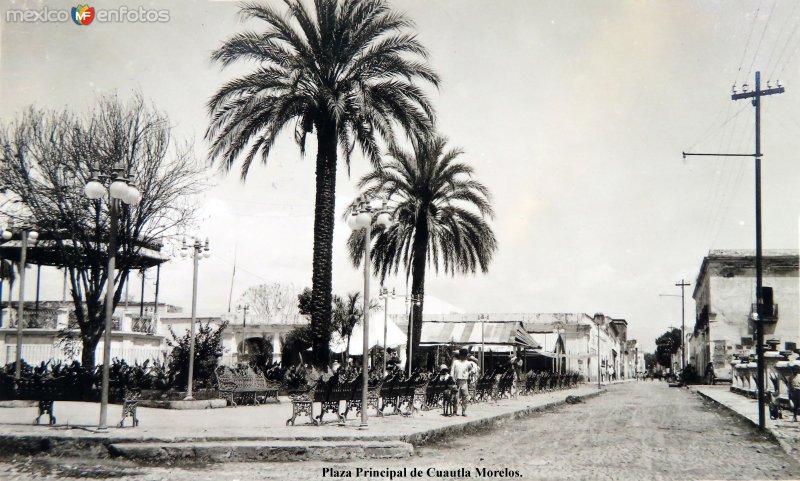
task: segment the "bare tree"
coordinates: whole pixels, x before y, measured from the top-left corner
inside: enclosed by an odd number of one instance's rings
[[[1,207],[13,221],[35,226],[40,231],[40,240],[59,265],[66,267],[83,349],[81,363],[86,366],[94,366],[94,353],[104,331],[105,289],[107,276],[109,225],[108,201],[87,199],[84,187],[94,174],[111,175],[113,165],[120,164],[143,196],[138,206],[126,206],[120,209],[117,258],[117,272],[112,285],[116,287],[113,303],[118,304],[130,271],[135,266],[144,249],[158,250],[163,241],[191,223],[193,210],[192,199],[202,186],[202,169],[193,157],[191,145],[175,145],[171,135],[171,127],[165,114],[146,104],[139,94],[126,103],[114,95],[101,98],[83,117],[67,111],[46,111],[31,107],[0,130],[0,182],[11,196]]]
[[[300,290],[292,284],[272,283],[265,283],[248,288],[237,301],[239,306],[248,306],[248,316],[252,319],[284,324],[295,324],[301,321],[300,312],[297,301]]]

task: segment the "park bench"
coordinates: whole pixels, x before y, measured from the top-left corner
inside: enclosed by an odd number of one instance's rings
[[[335,413],[340,423],[346,420],[348,413],[353,410],[360,414],[362,403],[362,378],[358,377],[350,381],[342,381],[335,375],[326,381],[321,379],[309,390],[290,393],[290,397],[292,404],[292,416],[287,420],[286,425],[294,425],[296,418],[301,415],[307,415],[316,426],[323,423],[325,413]],[[372,407],[378,410],[378,392],[380,386],[369,386],[368,393],[367,408]],[[319,415],[314,415],[314,403],[320,403],[321,410]],[[341,402],[345,402],[345,410],[341,410]]]
[[[426,390],[426,383],[418,384],[417,378],[412,377],[407,379],[402,380],[396,387],[398,399],[397,406],[398,412],[405,415],[413,415],[414,412],[419,411],[417,404],[424,405],[424,394]],[[407,407],[405,411],[401,410],[403,406]]]
[[[279,382],[266,380],[262,374],[255,372],[248,368],[242,369],[235,369],[225,366],[219,366],[215,371],[218,387],[219,397],[227,400],[229,404],[235,407],[239,404],[259,404],[271,398],[279,403],[278,394],[281,386]]]
[[[62,379],[57,378],[53,379],[18,380],[12,390],[3,390],[6,400],[38,401],[38,415],[33,422],[38,425],[42,416],[47,413],[50,425],[56,424],[56,418],[54,412],[54,402],[59,401],[86,402],[101,402],[101,390],[92,384],[76,379]],[[140,424],[136,414],[139,399],[141,392],[137,390],[110,387],[109,392],[109,403],[123,405],[122,418],[117,426],[122,427],[126,418],[131,416],[134,428]]]
[[[480,377],[476,384],[476,401],[487,401],[490,399],[495,399],[497,394],[497,387],[498,383],[495,375],[493,372]]]
[[[516,397],[516,394],[513,389],[515,383],[514,379],[514,375],[513,371],[509,371],[500,375],[498,381],[497,386],[494,392],[494,398],[497,399],[505,397],[512,398]]]
[[[385,415],[384,411],[387,406],[394,408],[390,414],[396,414],[400,412],[401,392],[404,386],[402,386],[402,375],[396,375],[387,377],[382,384],[380,390],[379,389],[380,404],[378,411],[378,415],[381,416]]]

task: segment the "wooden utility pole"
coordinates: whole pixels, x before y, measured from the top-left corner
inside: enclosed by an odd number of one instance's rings
[[[685,287],[692,285],[688,283],[681,279],[680,283],[676,283],[675,285],[681,288],[682,313],[681,332],[681,341],[680,345],[681,349],[681,362],[682,374],[684,382],[686,381],[685,374],[685,307],[685,300],[684,291]]]
[[[756,311],[753,317],[756,337],[757,375],[758,408],[759,430],[765,429],[764,368],[763,343],[763,315],[762,308],[763,304],[762,291],[762,249],[761,226],[761,150],[760,140],[761,122],[760,118],[761,102],[761,97],[771,95],[783,93],[785,89],[778,83],[777,87],[772,88],[769,84],[767,90],[761,90],[760,73],[758,70],[755,74],[755,90],[748,92],[746,88],[740,93],[732,94],[732,100],[752,99],[752,103],[755,108],[755,206],[756,228]]]

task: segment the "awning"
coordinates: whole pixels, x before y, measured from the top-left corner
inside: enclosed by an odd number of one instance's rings
[[[597,356],[590,354],[578,354],[556,353],[538,350],[535,350],[534,353],[540,355],[552,358],[565,359],[586,359],[591,358]]]
[[[427,321],[423,323],[420,345],[466,344],[475,345],[484,344],[488,346],[493,345],[512,345],[530,349],[537,349],[542,347],[525,330],[523,325],[520,321],[498,322],[443,322]]]

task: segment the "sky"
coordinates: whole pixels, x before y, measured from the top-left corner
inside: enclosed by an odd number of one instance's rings
[[[438,114],[438,128],[492,192],[496,215],[492,222],[500,246],[486,275],[448,277],[428,273],[425,293],[468,312],[599,312],[628,321],[629,335],[650,350],[657,335],[681,322],[680,279],[693,283],[709,249],[754,248],[753,166],[750,158],[692,157],[684,161],[680,152],[753,152],[753,107],[730,99],[732,85],[753,84],[754,71],[760,70],[764,81],[782,80],[787,92],[763,101],[763,232],[765,248],[797,248],[800,168],[793,155],[800,150],[800,53],[800,3],[787,0],[721,1],[635,1],[393,0],[391,6],[409,16],[443,83],[432,95]],[[247,70],[244,66],[223,70],[210,62],[210,53],[232,34],[259,24],[240,22],[235,1],[123,2],[128,8],[167,9],[170,21],[159,23],[8,23],[7,9],[66,9],[75,5],[64,2],[11,1],[5,5],[0,30],[0,119],[6,123],[27,106],[83,111],[100,96],[115,92],[124,97],[137,91],[170,117],[176,138],[193,142],[198,161],[208,166],[205,103],[223,82]],[[233,305],[247,287],[268,281],[310,286],[314,189],[314,142],[303,159],[289,134],[280,138],[266,166],[254,165],[244,185],[235,171],[227,175],[209,167],[212,186],[198,198],[199,236],[210,238],[212,257],[201,261],[198,311],[211,314],[227,311],[234,260]],[[191,297],[191,261],[177,259],[163,266],[160,299],[189,309]],[[345,245],[350,229],[340,221],[334,235],[334,293],[360,290],[363,280],[347,259]],[[356,181],[369,170],[369,163],[355,156],[349,177],[343,165],[337,177],[337,214],[357,196]],[[61,299],[61,277],[53,272],[43,274],[42,299]],[[695,322],[691,287],[686,292],[687,330]],[[405,293],[405,278],[387,280],[386,286]],[[153,300],[154,278],[148,274],[144,300]],[[97,10],[119,7],[120,2],[92,2]]]

